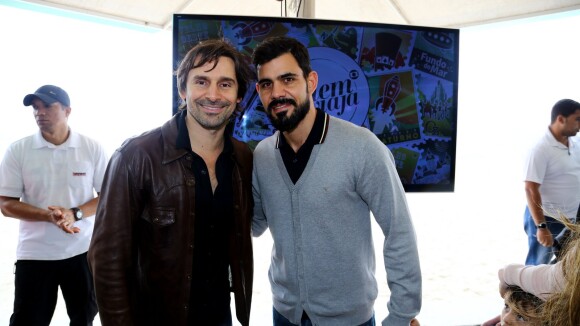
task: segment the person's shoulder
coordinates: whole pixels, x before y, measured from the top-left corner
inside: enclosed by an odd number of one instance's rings
[[[133,136],[126,139],[117,150],[118,152],[125,153],[130,153],[142,150],[151,148],[155,143],[161,144],[162,138],[161,126],[153,129],[146,131],[138,135]]]
[[[279,131],[277,131],[273,134],[262,140],[257,144],[254,150],[254,155],[266,150],[271,149],[271,150],[275,149],[276,145],[279,135]]]
[[[367,128],[356,125],[351,122],[347,121],[331,116],[329,122],[328,133],[325,142],[333,143],[337,143],[344,147],[352,148],[352,150],[359,149],[363,150],[363,148],[371,144],[380,145],[383,143]]]
[[[34,143],[35,139],[37,136],[36,134],[32,134],[24,137],[12,142],[8,147],[9,150],[14,151],[20,151],[32,148]]]
[[[329,131],[334,133],[343,135],[346,137],[353,134],[358,136],[367,137],[374,135],[370,130],[364,127],[356,125],[353,123],[330,115],[329,126]]]
[[[234,151],[235,155],[242,155],[244,156],[249,155],[251,158],[252,152],[248,144],[235,138],[236,137],[230,137]]]
[[[96,145],[101,146],[99,141],[97,139],[87,135],[71,130],[71,136],[74,137],[78,137],[83,143],[87,143]]]
[[[12,142],[10,145],[13,146],[21,146],[21,145],[30,143],[35,139],[36,135],[37,134],[31,134],[33,135],[28,135]]]
[[[538,150],[547,147],[552,147],[557,141],[555,138],[548,129],[543,133],[535,136],[535,139],[532,145],[532,150]]]

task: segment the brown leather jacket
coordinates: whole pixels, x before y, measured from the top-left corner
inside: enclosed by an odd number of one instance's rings
[[[186,325],[190,298],[194,235],[195,200],[195,179],[190,168],[192,158],[189,152],[175,147],[178,132],[177,121],[182,113],[178,113],[161,127],[129,140],[115,152],[109,163],[100,195],[93,235],[88,257],[93,274],[98,305],[102,325]],[[252,154],[247,145],[232,138],[234,167],[233,175],[234,213],[235,226],[230,235],[230,263],[237,318],[242,325],[249,325],[253,277],[253,259],[251,233],[251,222],[253,207],[251,179],[252,167]]]

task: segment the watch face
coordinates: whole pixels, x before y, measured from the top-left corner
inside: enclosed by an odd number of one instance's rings
[[[79,208],[72,208],[75,220],[79,220],[82,219],[83,215],[82,209],[81,211]]]

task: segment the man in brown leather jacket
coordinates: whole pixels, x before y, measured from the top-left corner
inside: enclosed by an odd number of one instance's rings
[[[250,230],[253,207],[251,183],[252,154],[248,146],[230,136],[231,117],[241,113],[239,106],[252,77],[251,71],[234,47],[222,41],[208,40],[197,45],[187,53],[176,72],[179,94],[186,107],[162,126],[126,141],[110,160],[102,188],[89,255],[89,261],[93,272],[101,325],[232,325],[230,306],[230,292],[234,292],[237,318],[243,326],[249,323],[253,276],[253,260]]]

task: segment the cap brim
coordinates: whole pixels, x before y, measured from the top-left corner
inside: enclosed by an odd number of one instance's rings
[[[24,97],[23,102],[24,106],[30,106],[35,98],[39,99],[43,102],[48,105],[50,105],[56,102],[57,102],[57,100],[51,97],[47,96],[43,94],[29,94]]]

